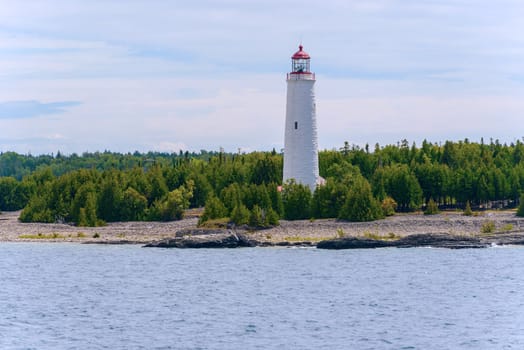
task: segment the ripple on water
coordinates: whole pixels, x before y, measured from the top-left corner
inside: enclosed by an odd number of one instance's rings
[[[167,250],[143,249],[133,246],[88,246],[69,244],[0,244],[0,279],[2,283],[2,297],[0,301],[0,349],[285,349],[433,349],[524,348],[524,293],[519,293],[524,287],[524,248],[469,250],[417,249],[387,249],[340,251],[322,251],[311,249]]]

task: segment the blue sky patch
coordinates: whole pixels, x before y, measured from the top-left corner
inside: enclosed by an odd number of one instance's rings
[[[66,112],[68,107],[80,106],[81,102],[75,101],[62,101],[58,102],[44,103],[34,100],[28,100],[26,101],[11,101],[0,103],[0,119],[16,119],[31,118],[43,115],[58,114]]]

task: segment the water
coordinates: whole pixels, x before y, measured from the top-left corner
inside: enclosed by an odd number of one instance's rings
[[[256,248],[229,250],[176,250],[146,249],[134,246],[102,246],[67,244],[26,244],[3,243],[0,248],[0,349],[520,349],[524,348],[524,248],[494,248],[479,250],[450,250],[422,248],[331,251],[310,249]]]

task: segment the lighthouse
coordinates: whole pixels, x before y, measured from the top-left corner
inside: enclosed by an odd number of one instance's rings
[[[317,133],[316,118],[316,108],[314,88],[315,80],[315,74],[310,71],[310,55],[303,50],[303,46],[299,45],[299,50],[291,58],[292,63],[291,72],[287,74],[287,96],[285,130],[283,179],[284,183],[292,178],[298,183],[308,186],[312,192],[323,179],[319,178]]]

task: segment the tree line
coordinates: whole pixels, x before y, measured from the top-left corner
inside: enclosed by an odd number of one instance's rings
[[[395,145],[360,147],[346,143],[341,148],[319,152],[319,170],[326,183],[311,193],[307,187],[291,182],[282,185],[282,155],[274,151],[237,154],[220,152],[121,154],[107,152],[65,156],[61,154],[40,156],[22,155],[10,152],[0,154],[0,210],[22,210],[21,221],[68,222],[84,225],[97,225],[105,222],[129,220],[175,220],[180,218],[186,208],[206,207],[200,222],[225,218],[235,223],[261,227],[278,224],[279,219],[337,218],[355,221],[375,220],[398,211],[411,211],[426,207],[430,201],[441,207],[465,207],[468,202],[473,206],[480,207],[496,202],[509,206],[517,204],[524,187],[524,144],[520,141],[507,145],[492,140],[488,143],[465,140],[456,142],[447,141],[443,144],[425,142],[419,147],[404,140]]]

